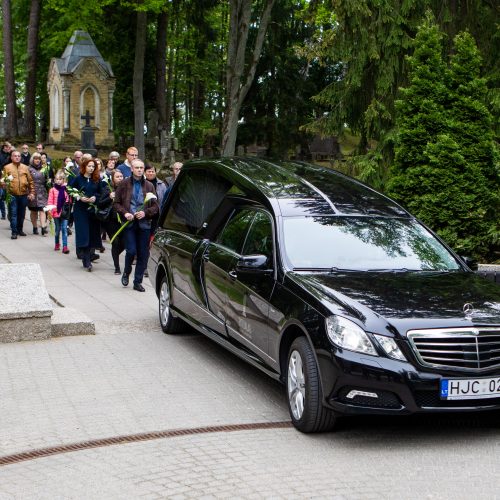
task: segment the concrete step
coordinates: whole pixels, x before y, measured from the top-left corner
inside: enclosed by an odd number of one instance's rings
[[[51,337],[51,327],[52,305],[45,286],[40,265],[33,263],[24,263],[22,264],[0,264],[0,342],[13,342],[25,340],[37,340]]]
[[[93,321],[83,313],[75,309],[53,306],[45,286],[40,265],[35,263],[28,263],[18,264],[9,263],[0,265],[0,343],[47,339],[53,337],[76,335],[95,335],[95,326]]]
[[[77,335],[95,335],[95,326],[93,321],[85,314],[73,308],[57,307],[53,309],[51,325],[51,333],[52,337],[70,336]]]

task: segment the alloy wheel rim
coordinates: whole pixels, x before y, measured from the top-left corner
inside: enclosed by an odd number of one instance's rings
[[[302,417],[304,410],[305,396],[306,392],[305,387],[305,381],[302,358],[299,352],[294,350],[289,358],[288,373],[288,397],[291,410],[294,418],[298,420]]]
[[[167,283],[163,282],[161,287],[160,294],[160,318],[163,326],[167,325],[169,317],[169,292]]]

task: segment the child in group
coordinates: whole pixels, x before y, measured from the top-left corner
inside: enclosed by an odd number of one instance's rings
[[[66,176],[63,170],[59,170],[54,177],[54,186],[50,189],[48,197],[48,205],[52,205],[56,207],[51,210],[55,225],[55,245],[54,250],[59,252],[60,248],[59,238],[62,231],[62,240],[63,246],[62,253],[67,254],[70,252],[67,245],[69,210],[63,210],[65,205],[70,203],[70,197],[66,189]]]

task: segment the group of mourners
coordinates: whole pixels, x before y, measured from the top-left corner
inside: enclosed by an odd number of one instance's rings
[[[133,289],[139,291],[145,291],[142,281],[147,269],[150,241],[154,234],[160,209],[181,169],[183,163],[177,162],[172,165],[172,176],[162,181],[157,178],[155,166],[138,158],[138,149],[132,146],[127,149],[125,161],[121,162],[119,153],[113,150],[105,162],[97,157],[76,150],[72,157],[65,157],[61,168],[55,169],[52,160],[45,152],[42,143],[36,146],[37,151],[31,154],[28,145],[23,144],[19,152],[9,142],[5,142],[0,151],[0,216],[5,221],[7,207],[12,240],[27,235],[23,230],[26,211],[28,207],[34,234],[48,235],[50,226],[54,235],[54,250],[69,255],[68,236],[75,230],[76,255],[82,262],[84,269],[91,273],[93,262],[99,258],[97,251],[104,252],[103,241],[109,236],[115,275],[121,275],[122,286],[128,286],[134,262]],[[123,273],[120,264],[120,253],[126,251]]]

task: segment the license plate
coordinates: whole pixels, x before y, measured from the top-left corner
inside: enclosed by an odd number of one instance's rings
[[[440,393],[441,399],[454,400],[471,399],[500,398],[500,377],[496,377],[492,378],[470,379],[442,379],[441,384]]]

